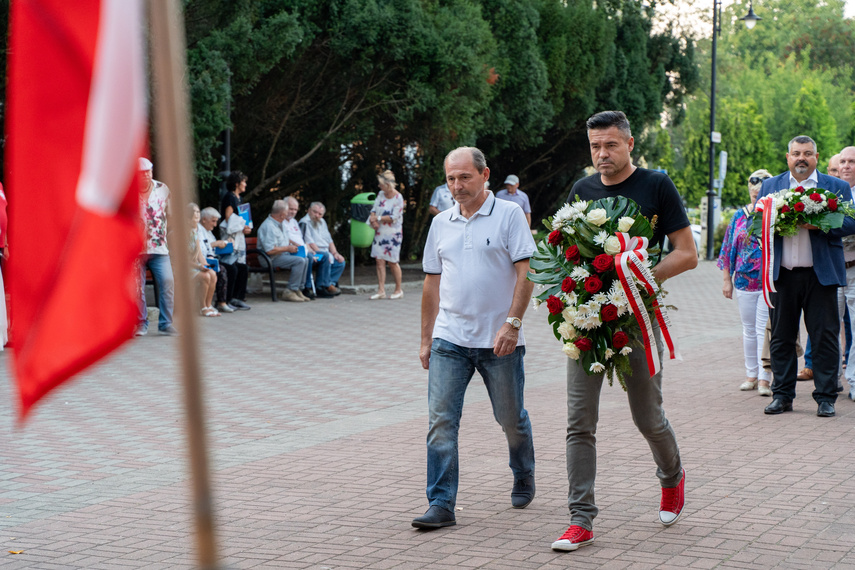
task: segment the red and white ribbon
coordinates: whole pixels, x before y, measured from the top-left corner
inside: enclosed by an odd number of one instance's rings
[[[763,296],[766,303],[769,308],[774,308],[771,299],[771,293],[776,292],[774,284],[774,232],[778,211],[775,196],[767,196],[758,201],[756,209],[762,211],[762,221],[761,252],[762,264],[761,275],[763,290]]]
[[[650,241],[644,237],[633,237],[626,233],[618,232],[617,236],[621,246],[621,252],[615,255],[615,265],[624,292],[641,331],[650,375],[655,375],[661,370],[652,323],[638,288],[637,279],[653,299],[652,307],[671,358],[677,358],[677,352],[670,331],[670,320],[664,307],[659,304],[657,297],[659,289],[652,273],[644,263],[649,257],[647,250]]]

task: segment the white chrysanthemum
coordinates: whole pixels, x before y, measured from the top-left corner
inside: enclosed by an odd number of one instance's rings
[[[576,331],[570,322],[565,321],[558,326],[557,331],[562,337],[563,339],[568,340],[574,339],[576,335]]]
[[[630,354],[632,352],[632,348],[629,347],[629,346],[625,346],[620,350],[620,354],[625,356]]]
[[[800,200],[805,206],[804,212],[809,215],[821,212],[823,208],[822,204],[813,200],[809,198],[809,195],[805,195]]]
[[[565,222],[569,220],[573,220],[575,215],[575,210],[568,204],[564,204],[556,213],[553,218],[552,223],[553,230],[559,229],[563,226]]]
[[[605,370],[605,366],[599,362],[595,362],[591,364],[590,369],[589,367],[590,372],[597,373],[602,372]]]
[[[615,255],[621,251],[621,244],[619,238],[616,236],[609,236],[605,241],[603,245],[605,253],[611,255]]]
[[[589,316],[587,320],[589,325],[589,330],[591,329],[601,327],[602,323],[598,314]]]
[[[579,214],[583,213],[587,208],[588,207],[588,203],[589,202],[580,200],[580,201],[575,202],[572,204],[572,208],[576,210]]]
[[[607,348],[604,354],[604,360],[608,360],[612,358],[612,357],[615,353],[614,352],[611,348]]]
[[[575,292],[571,291],[570,293],[562,293],[561,295],[566,305],[571,306],[569,305],[575,306],[577,300],[577,296]]]
[[[793,197],[795,195],[791,192],[786,192],[785,197],[785,198],[789,199]]]
[[[609,234],[605,231],[601,231],[593,237],[593,240],[596,245],[603,246],[609,236]]]
[[[533,309],[536,311],[542,302],[541,300],[535,297],[532,297],[532,299]]]
[[[608,301],[613,304],[617,306],[617,305],[626,304],[627,300],[626,296],[621,286],[619,285],[617,280],[614,282],[607,295]]]
[[[563,347],[562,349],[565,354],[571,359],[578,360],[580,356],[580,349],[576,345],[571,342],[563,343]]]
[[[570,276],[574,281],[579,282],[585,279],[590,276],[590,272],[582,266],[579,266],[574,268],[571,272]]]
[[[599,325],[592,324],[590,318],[588,317],[577,315],[574,319],[573,324],[575,328],[583,330],[590,330],[597,327]]]
[[[605,304],[609,302],[609,297],[604,293],[596,293],[591,299],[600,305],[601,305]]]
[[[618,219],[618,230],[621,232],[628,232],[634,223],[635,219],[631,217],[625,216]]]

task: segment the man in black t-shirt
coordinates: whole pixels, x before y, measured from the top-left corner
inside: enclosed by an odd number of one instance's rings
[[[656,222],[652,246],[661,245],[666,235],[674,246],[674,250],[651,269],[659,282],[697,266],[698,259],[688,220],[673,182],[664,174],[636,167],[629,157],[635,143],[626,116],[620,111],[606,111],[594,115],[587,121],[588,137],[593,164],[598,173],[578,181],[573,187],[567,201],[594,200],[620,195],[634,200],[645,217]],[[593,542],[592,522],[598,511],[594,499],[594,485],[596,473],[596,431],[600,393],[604,374],[588,375],[576,360],[569,360],[567,370],[567,393],[568,419],[566,454],[569,487],[568,500],[572,525],[551,547],[556,550],[570,551]],[[630,354],[631,374],[625,378],[628,399],[634,422],[651,447],[662,489],[659,518],[662,525],[669,526],[677,521],[683,510],[685,476],[674,432],[665,416],[662,406],[661,373],[650,376],[644,351],[636,347]],[[654,327],[660,363],[664,352],[658,327]]]

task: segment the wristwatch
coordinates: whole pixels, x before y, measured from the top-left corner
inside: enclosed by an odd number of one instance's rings
[[[520,318],[514,317],[508,317],[505,322],[511,325],[514,329],[518,330],[521,328],[522,322]]]

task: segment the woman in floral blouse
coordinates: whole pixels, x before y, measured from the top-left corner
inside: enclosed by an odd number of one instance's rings
[[[398,299],[403,297],[402,284],[402,274],[399,262],[400,251],[402,242],[402,232],[404,205],[403,196],[397,191],[395,177],[389,169],[378,176],[378,180],[381,191],[377,196],[369,218],[369,225],[377,231],[371,248],[371,256],[375,258],[379,286],[378,292],[370,297],[373,300],[386,298],[385,289],[386,266],[387,262],[395,281],[395,289],[390,299]]]
[[[717,266],[723,271],[723,295],[730,300],[735,289],[743,330],[743,345],[747,380],[740,385],[740,390],[747,391],[757,389],[760,396],[772,396],[769,373],[762,367],[761,355],[768,312],[762,293],[761,270],[761,254],[758,238],[750,234],[754,205],[764,180],[771,177],[767,170],[757,170],[749,177],[749,186],[750,203],[736,212],[726,230]]]

